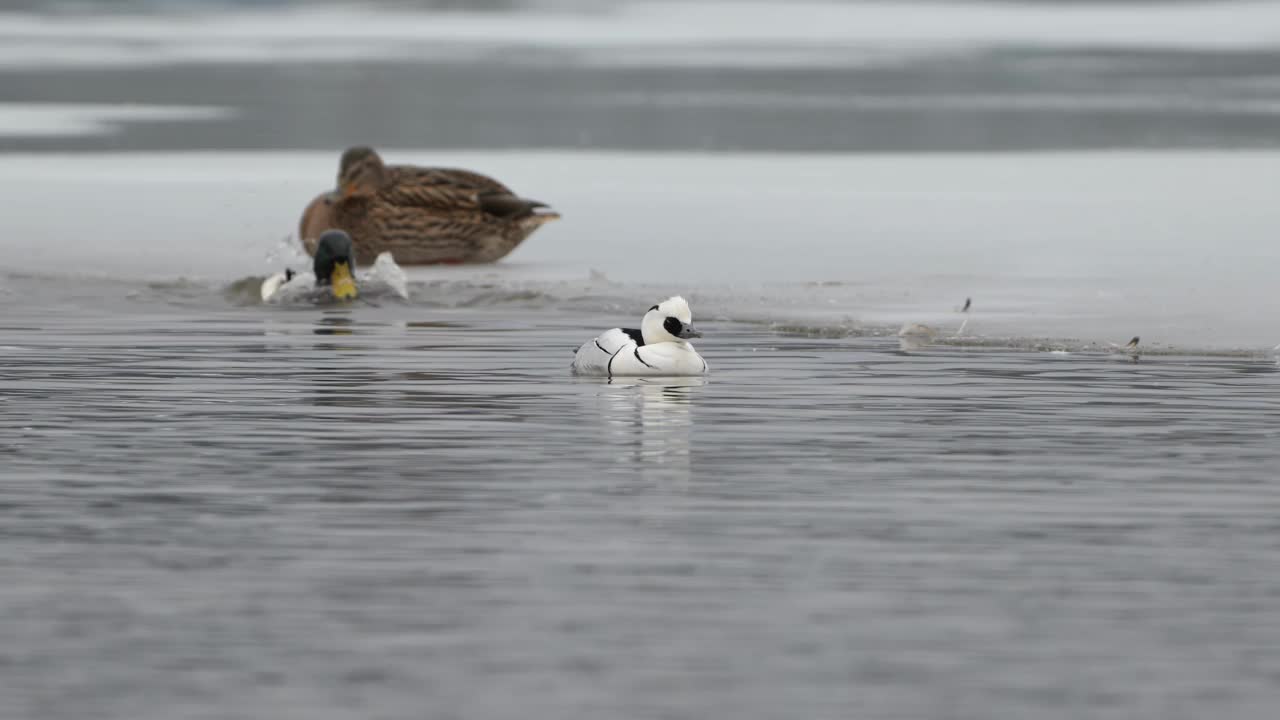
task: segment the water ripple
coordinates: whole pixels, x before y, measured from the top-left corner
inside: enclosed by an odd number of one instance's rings
[[[568,374],[569,351],[595,319],[588,315],[393,306],[346,311],[159,311],[152,317],[37,314],[11,322],[0,359],[1,552],[0,659],[17,712],[48,717],[191,715],[197,705],[244,716],[277,701],[311,717],[417,717],[426,696],[443,717],[675,716],[697,707],[742,717],[1195,717],[1226,709],[1249,716],[1273,698],[1280,630],[1275,466],[1280,458],[1280,375],[1269,359],[1159,355],[1135,363],[1102,353],[1052,353],[940,346],[903,354],[892,336],[809,337],[743,324],[707,322],[701,347],[716,369],[707,380],[591,382]]]

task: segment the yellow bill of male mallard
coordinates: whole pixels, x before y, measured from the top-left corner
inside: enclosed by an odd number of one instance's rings
[[[354,299],[358,294],[350,266],[346,261],[340,261],[335,263],[330,276],[330,283],[334,297],[341,300]]]
[[[359,292],[354,275],[355,260],[352,239],[342,230],[331,230],[323,233],[318,239],[311,273],[297,273],[287,270],[267,278],[262,285],[261,294],[264,302],[277,302],[287,297],[311,297],[315,291],[327,291],[334,299],[349,300],[359,297]]]

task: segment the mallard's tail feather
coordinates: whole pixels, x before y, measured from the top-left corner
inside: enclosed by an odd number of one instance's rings
[[[478,196],[480,207],[484,212],[502,218],[517,219],[534,214],[537,209],[548,207],[545,203],[505,193],[483,193]]]
[[[552,211],[536,213],[520,219],[516,221],[520,227],[530,232],[544,224],[560,219],[561,217],[559,213]]]

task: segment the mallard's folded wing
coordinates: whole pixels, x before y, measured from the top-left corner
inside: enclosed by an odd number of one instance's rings
[[[436,211],[462,210],[483,212],[498,218],[515,219],[533,214],[536,209],[547,207],[544,203],[518,196],[503,184],[486,176],[464,170],[452,169],[418,168],[409,166],[395,166],[389,174],[387,183],[378,191],[379,200],[404,207],[418,207]]]
[[[468,170],[453,168],[431,168],[402,165],[388,166],[387,178],[389,185],[402,183],[411,184],[422,182],[430,184],[439,183],[449,183],[462,187],[469,187],[481,192],[494,192],[514,194],[512,190],[502,183],[488,176]]]
[[[486,242],[495,234],[495,221],[475,212],[445,211],[429,211],[422,207],[399,205],[381,201],[366,205],[362,217],[361,233],[356,236],[358,262],[373,263],[377,253],[390,252],[394,258],[412,258],[417,264],[466,262],[485,247]],[[377,238],[377,243],[367,246],[361,242],[364,237]]]

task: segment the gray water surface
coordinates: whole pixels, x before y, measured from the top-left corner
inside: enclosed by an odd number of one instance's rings
[[[1276,242],[1280,123],[1280,12],[1273,3],[818,3],[486,1],[496,12],[413,13],[405,3],[218,7],[167,13],[141,2],[118,14],[8,2],[0,16],[0,594],[0,718],[17,720],[293,718],[994,720],[1273,718],[1280,695],[1280,377]],[[496,266],[409,269],[409,298],[319,308],[263,306],[255,294],[261,275],[308,262],[287,239],[305,202],[332,185],[342,147],[374,143],[389,162],[472,167],[564,213]],[[605,382],[568,373],[574,347],[677,291],[689,298],[712,374],[704,379]],[[934,327],[934,343],[904,352],[896,332],[914,322]],[[1111,347],[1142,336],[1137,362]]]
[[[931,348],[904,354],[893,337],[805,338],[748,325],[702,321],[708,379],[630,382],[572,378],[566,364],[598,317],[520,309],[427,309],[401,304],[322,309],[194,308],[152,301],[130,313],[68,301],[58,308],[12,308],[0,329],[0,451],[4,464],[0,654],[8,713],[30,718],[419,717],[1201,718],[1269,716],[1280,679],[1275,467],[1280,460],[1280,375],[1270,359],[1120,356]]]

